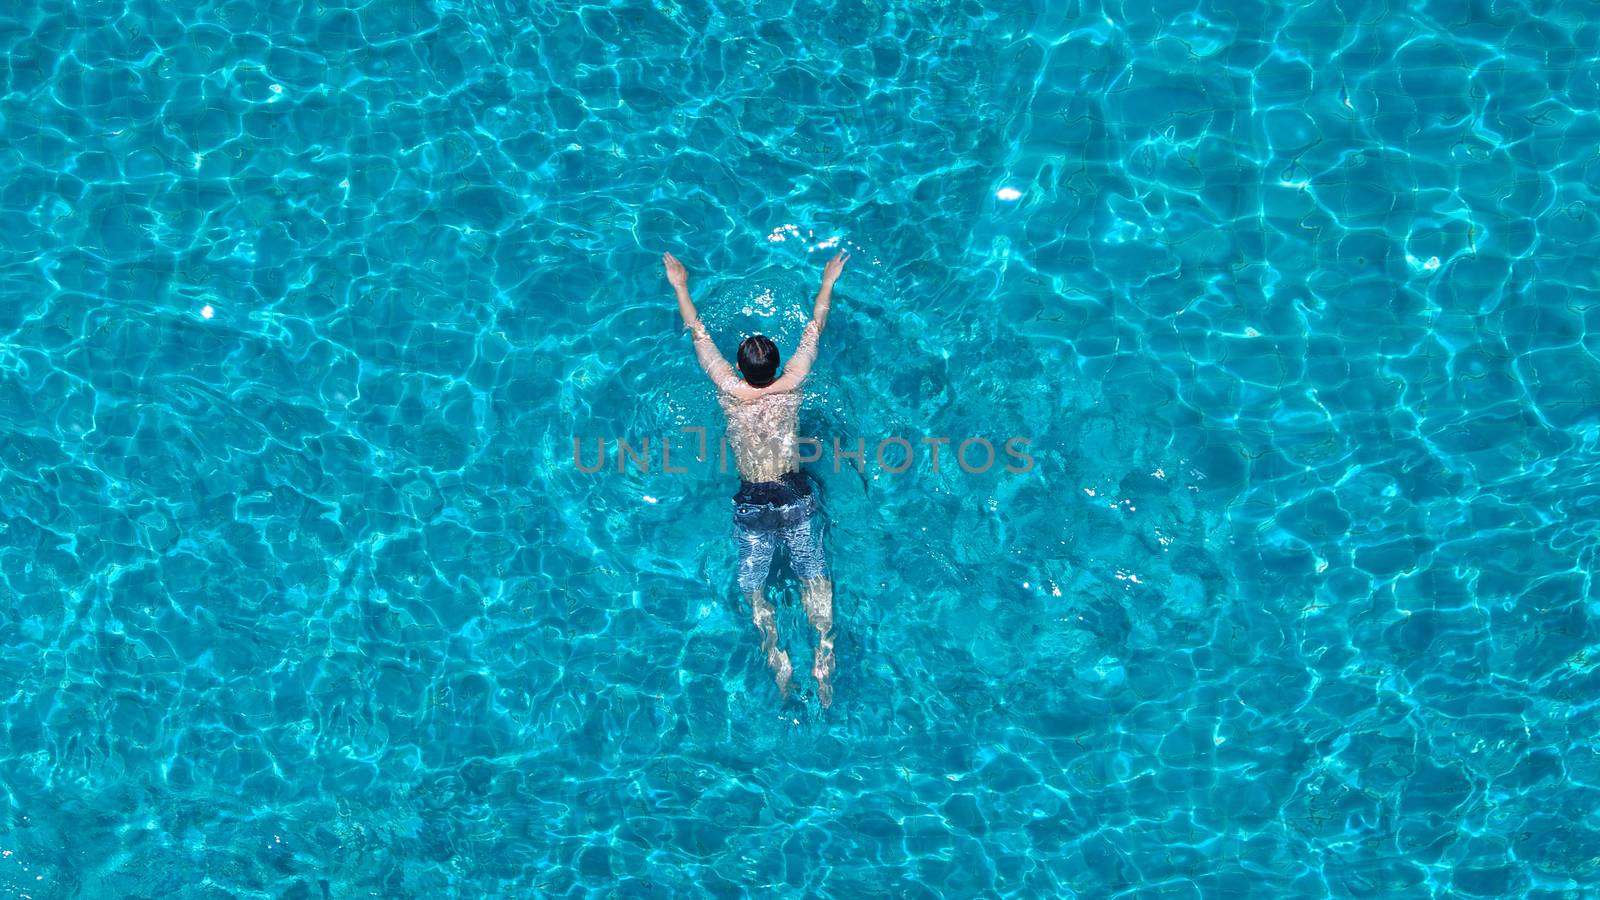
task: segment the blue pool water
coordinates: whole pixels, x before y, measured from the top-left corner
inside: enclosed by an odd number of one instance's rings
[[[527,4],[496,0],[163,3],[155,0],[44,0],[0,8],[0,694],[0,895],[7,897],[1262,897],[1587,896],[1600,876],[1600,651],[1593,580],[1600,452],[1599,30],[1591,4],[981,4]],[[725,349],[758,328],[791,347],[825,255],[852,248],[800,425],[818,439],[916,441],[911,472],[813,465],[825,501],[840,643],[834,707],[816,702],[808,631],[788,568],[773,583],[800,687],[782,704],[734,586],[730,471],[662,472],[659,438],[721,424],[681,332],[658,257],[675,252]],[[1030,438],[1032,472],[934,470],[922,437]],[[654,438],[651,471],[580,472],[572,439]]]

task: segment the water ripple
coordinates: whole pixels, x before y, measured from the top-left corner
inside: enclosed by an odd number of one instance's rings
[[[666,896],[777,891],[825,896],[1578,896],[1597,877],[1594,546],[1600,364],[1595,361],[1597,28],[1581,3],[1460,9],[1230,4],[1145,13],[1093,5],[760,2],[748,13],[693,3],[189,3],[77,0],[0,11],[0,412],[0,671],[6,681],[0,888],[17,896]],[[853,249],[801,427],[825,443],[867,444],[867,472],[819,460],[840,622],[836,706],[779,702],[733,584],[727,475],[716,472],[717,406],[688,353],[656,260],[667,249],[684,259],[723,349],[757,329],[792,344],[824,254]],[[1029,437],[1038,466],[1025,476],[934,467],[923,437]],[[652,438],[651,471],[579,472],[572,439]],[[788,575],[775,584],[785,642],[807,672],[807,627]],[[884,473],[871,449],[893,435],[913,442],[913,471]],[[707,426],[711,460],[663,473],[661,440],[692,461],[692,426]]]

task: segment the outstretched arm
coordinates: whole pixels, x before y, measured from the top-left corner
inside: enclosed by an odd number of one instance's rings
[[[687,288],[687,273],[685,268],[671,253],[663,253],[663,260],[667,277],[675,291],[680,314],[685,326],[692,332],[694,349],[699,363],[704,371],[719,388],[730,390],[739,383],[731,367],[717,350],[707,330],[700,320]]]
[[[826,263],[820,289],[815,299],[812,318],[803,331],[795,352],[785,367],[784,375],[775,386],[779,391],[796,388],[808,375],[816,356],[821,332],[825,326],[831,306],[832,289],[850,255],[841,251]]]
[[[662,257],[667,278],[675,291],[679,311],[686,328],[693,328],[699,323],[697,311],[689,294],[687,286],[687,270],[671,253],[664,253]]]
[[[825,327],[831,303],[832,289],[850,256],[842,251],[834,256],[825,266],[820,289],[815,299],[812,320],[816,324],[818,333]]]

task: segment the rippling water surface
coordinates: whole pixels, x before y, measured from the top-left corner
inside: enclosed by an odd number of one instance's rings
[[[1595,543],[1599,438],[1599,29],[1592,4],[1061,4],[531,4],[477,0],[180,3],[46,0],[0,8],[0,694],[0,891],[11,897],[872,896],[1580,896],[1600,879]],[[687,262],[707,320],[727,348],[758,328],[790,348],[831,247],[852,248],[801,422],[807,435],[868,445],[867,472],[819,460],[840,627],[835,705],[822,711],[809,677],[781,704],[733,582],[729,471],[661,472],[661,437],[722,426],[658,268],[664,250]],[[1031,438],[1032,472],[934,470],[925,437]],[[579,472],[572,440],[652,437],[650,472]],[[801,673],[812,660],[793,576],[779,568],[780,629]],[[883,472],[870,449],[892,435],[914,442],[912,471]]]

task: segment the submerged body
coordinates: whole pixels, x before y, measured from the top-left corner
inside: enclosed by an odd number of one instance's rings
[[[734,521],[739,552],[739,590],[751,603],[752,617],[762,637],[763,648],[783,695],[789,692],[793,669],[786,652],[778,648],[774,609],[765,596],[765,584],[778,542],[789,547],[791,562],[803,585],[802,602],[819,638],[812,674],[818,679],[818,695],[825,707],[831,704],[832,638],[832,585],[815,523],[816,499],[800,468],[797,431],[802,385],[809,374],[830,307],[832,286],[848,257],[841,253],[828,263],[812,316],[782,377],[776,378],[776,348],[764,337],[751,338],[741,347],[740,364],[747,377],[743,381],[717,350],[688,296],[686,271],[670,254],[664,255],[668,277],[676,290],[685,325],[692,332],[697,359],[717,388],[719,404],[727,417],[729,439],[742,483],[734,502]],[[746,349],[755,341],[766,342],[749,355]]]

